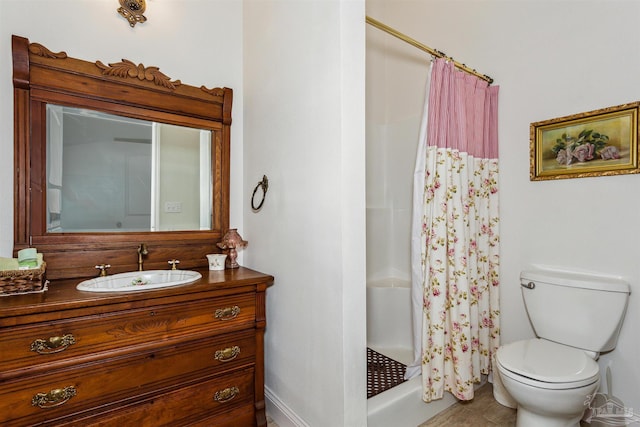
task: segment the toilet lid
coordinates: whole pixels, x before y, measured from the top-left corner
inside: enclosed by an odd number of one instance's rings
[[[596,362],[581,350],[541,339],[530,339],[507,344],[499,348],[496,356],[499,363],[505,368],[514,373],[539,381],[551,383],[566,383],[583,381],[598,375],[599,368]]]

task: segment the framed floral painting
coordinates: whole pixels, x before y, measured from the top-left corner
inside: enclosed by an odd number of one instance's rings
[[[535,181],[557,179],[640,173],[640,167],[638,161],[638,126],[640,102],[636,102],[534,123],[530,124],[530,179]]]

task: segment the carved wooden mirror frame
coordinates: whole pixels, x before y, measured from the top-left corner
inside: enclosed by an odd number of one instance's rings
[[[47,262],[47,277],[51,279],[93,276],[97,274],[95,265],[111,263],[110,273],[135,270],[137,266],[137,246],[145,242],[149,252],[145,260],[145,269],[166,269],[168,259],[179,259],[181,269],[207,266],[206,254],[220,251],[215,245],[229,227],[230,137],[232,89],[190,86],[169,78],[157,69],[128,61],[106,65],[99,61],[94,63],[68,57],[65,52],[54,53],[43,46],[18,36],[12,36],[14,100],[14,252],[26,247],[37,247]],[[178,125],[212,130],[212,170],[213,184],[212,229],[203,231],[96,233],[46,233],[46,103],[66,105]]]

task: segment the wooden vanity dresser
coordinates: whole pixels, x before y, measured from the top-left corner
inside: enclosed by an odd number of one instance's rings
[[[201,270],[203,278],[195,283],[151,291],[107,293],[80,292],[75,289],[78,280],[53,281],[45,293],[3,297],[0,301],[0,426],[56,425],[73,426],[265,426],[263,369],[263,334],[265,326],[265,291],[274,278],[242,267],[234,270],[216,271]]]
[[[199,426],[232,427],[266,426],[264,395],[264,366],[265,294],[274,277],[244,268],[209,271],[206,255],[221,252],[217,245],[229,228],[230,152],[232,89],[188,85],[161,72],[158,67],[141,65],[125,59],[119,62],[85,61],[14,35],[12,39],[14,102],[14,258],[19,250],[33,246],[45,258],[48,291],[21,295],[0,296],[0,426]],[[129,226],[117,215],[108,216],[110,226],[69,227],[63,220],[70,212],[82,219],[94,219],[89,211],[80,211],[70,200],[105,202],[90,189],[81,197],[59,176],[84,159],[103,156],[100,151],[64,162],[55,157],[74,148],[48,135],[56,117],[52,112],[73,110],[77,116],[117,116],[116,124],[146,121],[149,128],[179,127],[198,132],[196,166],[184,166],[172,175],[158,177],[159,185],[136,185],[133,178],[125,189],[112,192],[133,205],[130,216],[153,212],[149,226]],[[100,274],[96,267],[109,275],[139,270],[164,270],[179,264],[179,269],[199,271],[203,277],[194,283],[146,291],[122,292],[90,292],[76,290],[77,283]],[[159,149],[169,143],[154,138],[110,138],[110,144],[152,144]],[[179,229],[180,221],[167,224],[157,219],[167,212],[175,219],[195,211],[197,221]],[[87,166],[93,186],[113,182]],[[161,163],[152,154],[151,168],[166,171],[179,168],[173,164]],[[199,171],[198,185],[190,185],[182,176],[191,169]],[[179,192],[162,192],[162,182],[180,183]],[[142,202],[141,189],[149,188],[151,203]],[[142,163],[136,160],[127,171],[138,172]],[[98,134],[87,129],[83,144]],[[109,147],[125,158],[122,145]]]

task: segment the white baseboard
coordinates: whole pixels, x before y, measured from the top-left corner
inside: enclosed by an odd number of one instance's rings
[[[280,427],[311,427],[305,422],[267,387],[265,385],[265,399],[266,411],[269,417]]]

